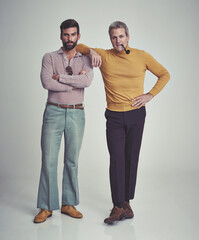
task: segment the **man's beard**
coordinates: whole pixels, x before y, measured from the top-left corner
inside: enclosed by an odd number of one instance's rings
[[[69,51],[73,49],[73,47],[74,49],[77,44],[77,40],[76,42],[69,41],[67,42],[63,42],[63,46],[66,51]],[[74,43],[71,45],[67,45],[70,43]]]

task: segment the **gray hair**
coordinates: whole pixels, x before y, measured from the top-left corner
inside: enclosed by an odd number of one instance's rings
[[[112,29],[123,28],[125,29],[126,36],[130,35],[129,34],[129,31],[127,25],[123,22],[120,21],[116,21],[112,23],[109,27],[109,32],[108,30],[109,34],[110,37],[110,33]]]

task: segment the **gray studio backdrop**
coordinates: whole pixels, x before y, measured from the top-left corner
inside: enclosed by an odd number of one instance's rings
[[[130,46],[145,50],[150,53],[168,69],[171,75],[171,80],[162,92],[147,105],[147,116],[140,159],[137,194],[141,191],[141,187],[149,181],[151,176],[157,177],[157,181],[166,181],[170,179],[179,178],[179,187],[182,179],[194,178],[199,170],[198,158],[199,152],[198,143],[198,91],[199,87],[198,74],[198,30],[197,25],[199,21],[198,12],[198,0],[179,0],[124,0],[96,1],[90,0],[80,1],[18,0],[1,0],[0,5],[0,67],[1,71],[0,84],[0,173],[1,201],[5,201],[14,197],[11,190],[16,189],[20,194],[21,183],[31,186],[30,190],[33,198],[24,197],[27,201],[27,208],[36,208],[36,198],[41,162],[40,140],[42,117],[48,92],[43,89],[40,80],[41,59],[45,53],[59,49],[61,45],[59,26],[62,21],[69,18],[74,18],[79,22],[82,36],[79,41],[93,47],[111,48],[107,30],[110,23],[116,20],[124,21],[129,26],[130,34]],[[86,118],[86,128],[80,157],[79,168],[80,202],[82,197],[90,199],[95,196],[100,201],[110,202],[108,171],[109,159],[106,145],[104,112],[106,106],[104,88],[99,69],[94,69],[95,76],[92,84],[85,92]],[[146,92],[152,87],[156,79],[148,72],[146,76],[145,87]],[[61,186],[61,180],[63,161],[63,143],[59,160],[59,183]],[[185,193],[189,196],[189,188]]]

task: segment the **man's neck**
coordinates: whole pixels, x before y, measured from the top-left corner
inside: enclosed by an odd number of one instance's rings
[[[62,47],[63,52],[64,52],[69,60],[74,57],[77,53],[76,48],[72,48],[74,49],[67,51],[63,48],[65,47]]]

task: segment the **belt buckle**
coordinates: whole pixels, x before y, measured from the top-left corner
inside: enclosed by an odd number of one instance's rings
[[[80,104],[76,104],[75,108],[78,109],[79,109],[83,110],[84,108],[84,104],[82,103]],[[79,106],[78,107],[78,105],[79,105]]]

